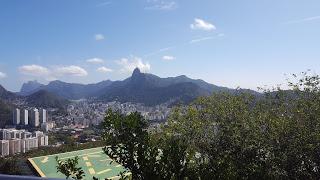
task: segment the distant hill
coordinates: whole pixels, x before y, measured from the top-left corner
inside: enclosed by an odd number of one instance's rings
[[[9,101],[17,99],[19,96],[18,96],[14,93],[7,91],[4,87],[0,85],[0,100],[7,101]]]
[[[252,90],[245,89],[241,89],[237,90],[224,87],[218,86],[211,84],[199,79],[197,80],[191,79],[184,75],[176,77],[161,78],[152,74],[142,73],[137,67],[131,76],[123,81],[117,81],[113,83],[98,93],[97,94],[97,99],[105,101],[112,101],[116,100],[122,102],[131,102],[142,103],[148,105],[155,105],[166,102],[170,101],[173,103],[177,102],[188,103],[200,96],[205,96],[209,95],[214,92],[227,92],[232,93],[247,92],[256,95],[261,95],[257,92]]]
[[[72,100],[76,100],[78,99],[90,97],[95,95],[95,93],[108,86],[113,82],[108,80],[93,84],[88,84],[88,85],[73,83],[68,83],[56,80],[51,82],[47,85],[42,85],[38,87],[38,88],[23,94],[31,94],[37,91],[41,90],[45,90],[49,92],[53,93],[61,97]],[[23,91],[19,92],[22,93],[22,92]]]
[[[19,94],[25,96],[29,95],[35,92],[39,89],[45,85],[41,84],[35,80],[36,81],[28,81],[28,82],[23,84],[22,86]]]
[[[12,113],[13,105],[9,104],[9,103],[4,101],[0,99],[0,128],[4,127],[6,124],[10,124],[12,120]]]
[[[167,102],[180,102],[187,103],[200,96],[206,96],[214,92],[227,92],[231,93],[248,92],[257,95],[260,93],[247,89],[241,89],[240,91],[211,84],[199,79],[191,79],[184,75],[176,77],[161,78],[155,75],[146,73],[141,73],[137,67],[133,72],[132,76],[122,81],[112,81],[108,80],[93,84],[83,85],[85,84],[69,83],[58,81],[52,81],[47,85],[43,85],[35,81],[28,82],[22,86],[20,94],[29,94],[40,91],[44,94],[44,92],[53,94],[58,97],[70,100],[76,100],[84,98],[94,98],[99,101],[114,101],[127,102],[142,103],[148,105],[155,105]],[[34,104],[38,101],[44,103],[41,99],[34,100]]]
[[[192,82],[197,80],[189,80],[189,81],[185,78],[160,78],[154,75],[141,73],[139,69],[135,69],[131,77],[123,81],[119,81],[115,82],[98,93],[98,99],[105,101],[112,101],[116,100],[122,102],[128,102],[143,103],[147,105],[154,105],[163,103],[172,100],[176,101],[189,102],[199,96],[209,95],[211,91],[205,88],[203,88],[196,83]]]
[[[26,102],[30,105],[37,107],[50,108],[54,108],[65,109],[65,108],[69,103],[69,101],[64,98],[58,96],[45,90],[40,90],[26,97]]]
[[[147,81],[155,83],[153,84],[160,87],[165,87],[173,84],[184,83],[193,83],[197,85],[201,88],[205,90],[210,92],[217,91],[226,91],[230,90],[229,88],[218,86],[211,84],[208,83],[200,79],[194,80],[196,79],[191,79],[184,75],[179,76],[175,77],[161,78],[157,76],[150,74],[145,74]]]

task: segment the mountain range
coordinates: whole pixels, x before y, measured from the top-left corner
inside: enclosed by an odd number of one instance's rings
[[[114,101],[125,102],[142,103],[151,106],[163,103],[170,102],[174,103],[178,102],[187,103],[200,96],[207,96],[214,92],[225,92],[236,93],[236,90],[211,84],[199,79],[195,80],[183,75],[176,77],[161,78],[153,74],[143,73],[137,68],[133,71],[132,76],[122,81],[112,81],[108,80],[93,84],[86,84],[68,83],[60,81],[53,81],[46,85],[40,83],[36,81],[30,81],[23,84],[20,92],[15,94],[7,91],[2,87],[0,87],[0,96],[2,100],[5,97],[10,99],[19,97],[24,99],[27,103],[34,105],[41,105],[49,107],[54,106],[60,106],[70,101],[67,100],[75,100],[89,98],[105,102]],[[248,93],[258,94],[257,92],[250,90],[240,90],[250,92]]]

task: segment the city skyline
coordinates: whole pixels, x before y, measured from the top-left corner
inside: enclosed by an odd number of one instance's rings
[[[204,0],[200,2],[175,0],[137,0],[133,1],[115,0],[104,1],[100,0],[78,2],[74,0],[45,2],[36,0],[26,1],[0,1],[0,47],[2,51],[0,57],[0,84],[12,91],[19,91],[23,82],[34,79],[44,84],[57,79],[62,81],[86,84],[98,82],[104,80],[120,80],[129,77],[135,67],[139,67],[142,71],[164,77],[183,75],[196,79],[202,79],[210,83],[231,88],[241,87],[254,89],[266,85],[274,85],[285,82],[285,74],[297,73],[310,69],[316,73],[320,72],[320,62],[317,58],[320,54],[316,47],[319,41],[320,16],[319,12],[320,2],[313,0],[306,2],[294,0],[259,2],[247,0],[241,2]]]

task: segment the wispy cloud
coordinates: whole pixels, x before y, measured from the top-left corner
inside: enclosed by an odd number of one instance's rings
[[[104,73],[108,73],[113,71],[113,70],[104,66],[97,68],[97,72]]]
[[[0,73],[0,79],[6,78],[7,76],[5,73],[1,72]]]
[[[283,24],[294,24],[308,22],[318,20],[320,21],[320,16],[312,16],[314,17],[309,17],[301,19],[289,21],[288,21]]]
[[[102,34],[96,34],[95,33],[94,38],[96,41],[101,41],[105,39],[104,35]]]
[[[112,4],[112,2],[110,1],[105,1],[107,2],[103,2],[96,5],[97,7],[101,7],[106,6]]]
[[[175,59],[176,59],[176,58],[172,56],[166,55],[167,56],[163,56],[162,59],[166,61],[171,61]]]
[[[157,54],[171,50],[175,48],[174,46],[169,46],[171,47],[166,47],[153,52],[145,54],[144,57],[149,57]]]
[[[198,42],[210,40],[215,38],[217,37],[211,36],[207,36],[209,37],[205,37],[194,39],[190,41],[189,40],[189,44],[198,43]]]
[[[87,59],[86,61],[87,63],[96,64],[103,64],[104,62],[104,60],[100,58],[90,58],[92,59]]]
[[[135,68],[139,68],[142,72],[149,72],[151,68],[151,65],[147,62],[143,62],[143,60],[142,59],[138,57],[133,56],[129,58],[123,58],[120,60],[116,61],[117,64],[121,66],[120,72],[123,73],[132,73]]]
[[[147,10],[173,10],[177,8],[177,3],[174,1],[158,0],[148,0],[147,3],[148,1],[148,6],[144,8]]]
[[[220,33],[214,36],[201,37],[199,38],[193,39],[189,41],[189,44],[200,43],[198,42],[206,41],[218,38],[220,37],[224,37],[225,35],[226,34]]]
[[[215,25],[204,20],[199,18],[195,18],[194,21],[194,23],[190,24],[190,28],[194,30],[200,30],[209,31],[216,30],[216,29]]]

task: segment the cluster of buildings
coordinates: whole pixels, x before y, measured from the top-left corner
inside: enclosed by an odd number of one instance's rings
[[[33,149],[37,149],[39,147],[44,146],[48,146],[48,136],[46,135],[41,131],[36,131],[32,133],[25,130],[9,129],[0,129],[0,155],[3,156],[14,155],[20,153],[24,153]]]
[[[105,116],[106,110],[110,108],[115,111],[119,111],[123,114],[129,114],[133,112],[140,112],[142,116],[146,119],[150,121],[165,121],[168,117],[170,113],[171,109],[167,104],[163,104],[152,107],[137,103],[133,103],[127,102],[128,103],[112,102],[103,103],[101,102],[92,102],[84,100],[75,102],[67,107],[68,116],[63,118],[59,117],[60,118],[52,118],[58,120],[56,121],[62,120],[68,124],[68,125],[73,124],[80,124],[84,126],[89,126],[90,124],[97,125],[102,122]]]
[[[26,109],[22,109],[16,108],[13,112],[13,125],[18,126],[26,126],[34,128],[39,128],[39,127],[46,131],[50,130],[54,125],[50,122],[48,122],[48,113],[46,109],[40,109],[40,110],[36,108],[30,110]]]

